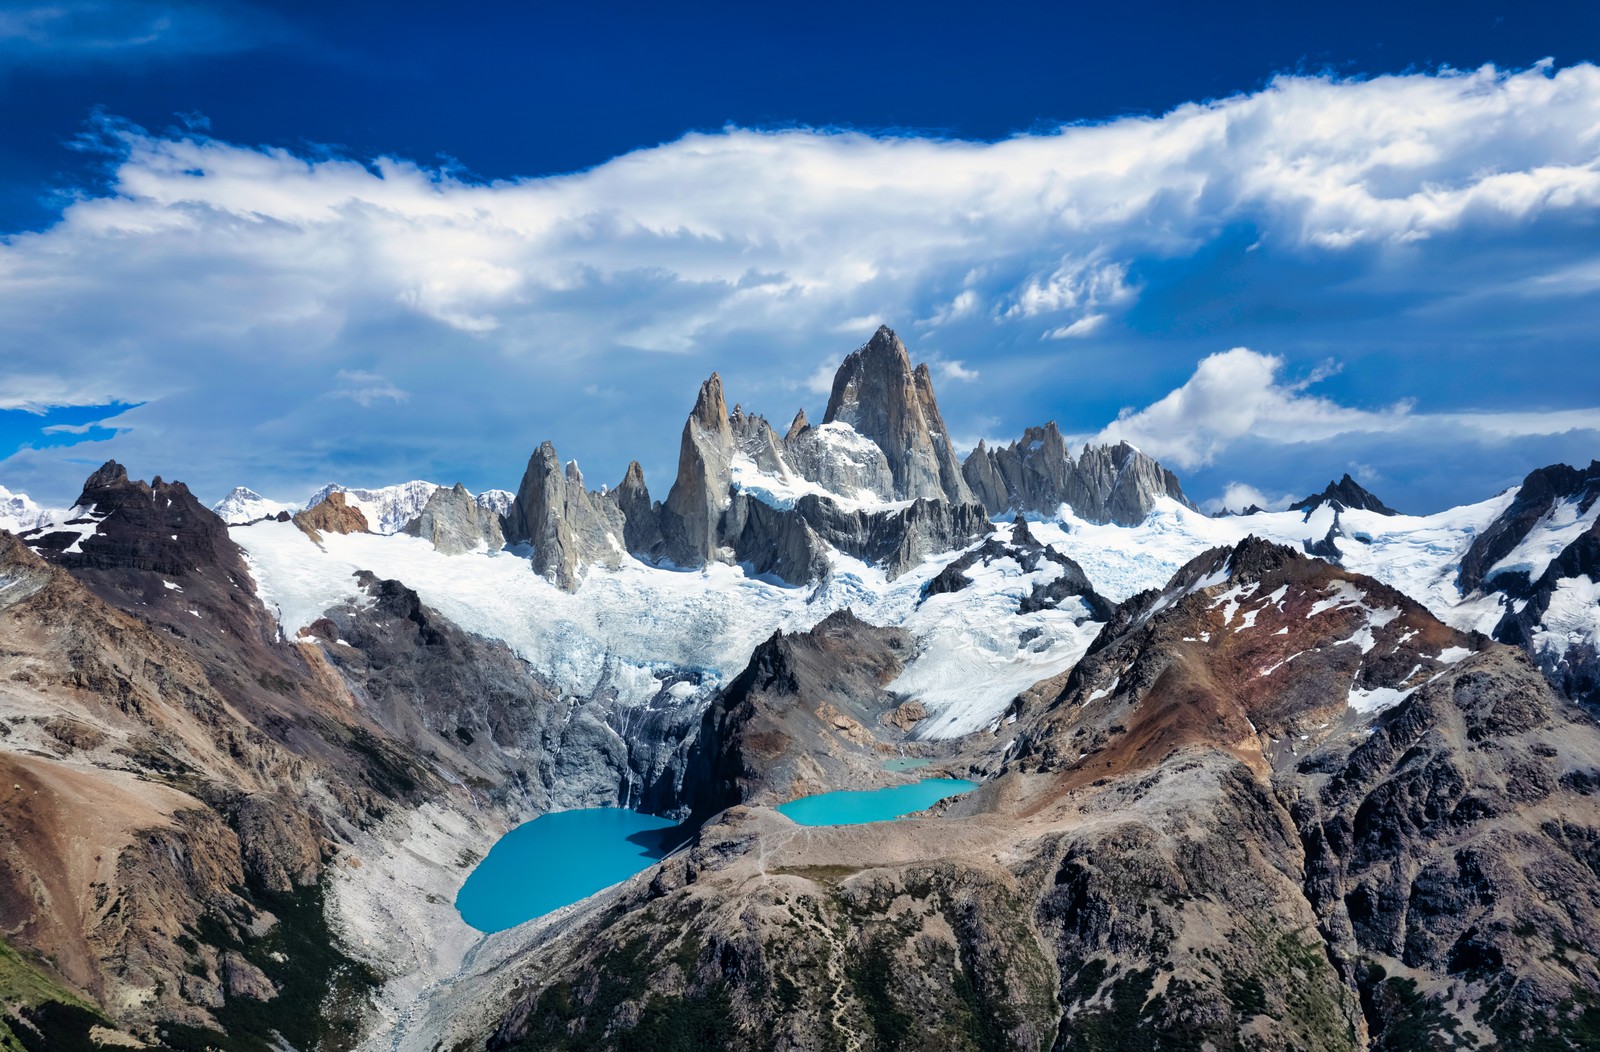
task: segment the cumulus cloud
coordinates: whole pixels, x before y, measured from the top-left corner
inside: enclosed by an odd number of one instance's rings
[[[1285,362],[1279,357],[1240,347],[1206,357],[1183,385],[1142,409],[1126,409],[1096,437],[1101,442],[1127,441],[1170,465],[1189,469],[1210,464],[1233,443],[1245,437],[1277,444],[1303,444],[1353,434],[1462,429],[1498,439],[1559,434],[1575,430],[1600,430],[1600,407],[1553,412],[1483,412],[1416,414],[1407,400],[1376,410],[1353,408],[1307,392],[1311,385],[1326,379],[1337,370],[1325,362],[1303,380],[1285,383],[1278,378]]]
[[[1271,498],[1256,487],[1247,483],[1231,481],[1225,486],[1221,496],[1207,500],[1201,506],[1207,513],[1214,514],[1225,510],[1237,513],[1253,507],[1265,510],[1281,510],[1298,499],[1295,495],[1285,493]]]
[[[110,192],[80,196],[51,228],[0,240],[0,341],[8,350],[0,407],[145,401],[112,445],[214,488],[295,472],[297,486],[339,467],[334,455],[435,456],[443,466],[481,464],[491,442],[530,442],[530,419],[551,435],[594,435],[574,398],[600,369],[623,393],[601,449],[581,452],[607,466],[670,449],[696,380],[719,368],[732,396],[825,391],[832,363],[886,320],[959,385],[946,410],[956,431],[1024,388],[1007,363],[1046,350],[1066,355],[1115,346],[1126,367],[1112,405],[1153,398],[1135,361],[1199,356],[1165,334],[1195,332],[1214,347],[1263,342],[1227,328],[1292,314],[1321,361],[1336,326],[1414,323],[1419,303],[1453,303],[1428,331],[1441,333],[1496,296],[1537,300],[1541,323],[1563,310],[1576,333],[1590,293],[1570,291],[1552,308],[1551,284],[1578,290],[1598,255],[1591,244],[1542,232],[1593,217],[1600,206],[1600,68],[1582,66],[1371,78],[1283,77],[1252,94],[985,143],[801,129],[697,133],[569,175],[485,183],[399,159],[358,160],[101,123],[96,132],[114,160]],[[1269,357],[1228,351],[1178,391],[1107,429],[1171,448],[1176,463],[1208,463],[1248,430],[1291,441],[1404,422],[1405,406],[1354,409],[1286,387]],[[340,402],[379,406],[407,399],[409,432],[347,434]],[[1243,231],[1260,271],[1216,277],[1215,256]],[[1281,331],[1269,346],[1303,371],[1306,357]],[[382,377],[342,381],[333,398],[317,397],[337,370]],[[46,462],[7,462],[7,473],[46,472]],[[1527,429],[1500,415],[1473,425]]]

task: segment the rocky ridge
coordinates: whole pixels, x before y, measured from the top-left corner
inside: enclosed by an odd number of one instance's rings
[[[664,501],[654,505],[636,462],[616,490],[595,494],[566,486],[557,500],[554,453],[537,454],[508,521],[507,539],[532,543],[535,569],[570,590],[577,587],[588,564],[614,565],[623,552],[683,569],[732,560],[798,585],[827,577],[830,550],[881,565],[894,578],[930,554],[958,549],[981,536],[987,518],[1012,510],[1051,515],[1065,503],[1091,522],[1141,522],[1163,497],[1192,508],[1175,476],[1128,444],[1085,448],[1073,462],[1054,423],[1028,431],[1023,441],[993,452],[982,445],[962,464],[954,454],[926,365],[913,366],[904,342],[885,326],[846,358],[835,375],[823,424],[813,426],[801,410],[781,437],[764,417],[736,404],[730,413],[720,374],[703,382],[682,431],[677,474]],[[534,490],[549,489],[529,521]]]
[[[1143,520],[1164,496],[1194,510],[1175,475],[1125,441],[1112,446],[1084,446],[1076,461],[1072,460],[1064,439],[1053,421],[1041,427],[1028,428],[1021,439],[1005,447],[991,448],[981,441],[961,467],[969,486],[992,516],[1011,511],[1053,516],[1065,503],[1079,517],[1095,523],[1135,525]]]
[[[626,1047],[646,1035],[690,1028],[716,1047],[799,1049],[823,1044],[1084,1049],[1139,1047],[1253,1048],[1582,1047],[1600,977],[1589,945],[1600,881],[1587,861],[1599,822],[1600,734],[1514,651],[1459,634],[1386,586],[1275,545],[1249,541],[1199,556],[1165,588],[1130,600],[1076,669],[1017,698],[1013,722],[941,763],[993,772],[980,791],[941,806],[942,815],[868,827],[797,828],[762,804],[805,789],[790,773],[839,753],[840,722],[817,722],[831,705],[884,744],[873,670],[894,659],[891,640],[865,640],[858,681],[833,662],[807,663],[849,637],[831,628],[764,648],[722,710],[724,794],[743,799],[702,830],[693,846],[625,885],[606,909],[578,915],[563,939],[496,964],[522,990],[486,1031],[490,1048]],[[470,1007],[479,987],[467,976],[453,994]]]

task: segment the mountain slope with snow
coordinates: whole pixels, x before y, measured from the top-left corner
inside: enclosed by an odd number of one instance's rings
[[[15,533],[21,533],[54,522],[64,521],[69,515],[66,511],[42,507],[25,494],[12,492],[0,485],[0,528]]]
[[[293,513],[299,510],[299,505],[271,500],[244,486],[239,486],[211,507],[212,511],[230,525],[240,525],[264,518],[275,516],[283,512]]]
[[[386,535],[397,533],[420,514],[435,491],[441,487],[435,483],[415,480],[376,489],[349,487],[336,483],[329,483],[314,493],[303,506],[308,509],[326,500],[332,492],[345,493],[346,504],[361,511],[373,532]]]

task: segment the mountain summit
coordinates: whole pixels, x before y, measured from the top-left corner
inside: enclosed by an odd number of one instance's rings
[[[964,481],[934,396],[930,373],[925,363],[912,367],[907,349],[896,334],[882,325],[867,344],[848,355],[835,375],[823,424],[844,423],[876,444],[887,458],[894,482],[895,499],[942,499],[959,504],[973,499]]]
[[[1338,509],[1369,511],[1384,515],[1398,515],[1397,511],[1387,506],[1378,498],[1355,481],[1349,474],[1345,473],[1338,482],[1330,482],[1322,493],[1309,496],[1289,506],[1289,510],[1301,511],[1307,514],[1326,504],[1334,504]]]

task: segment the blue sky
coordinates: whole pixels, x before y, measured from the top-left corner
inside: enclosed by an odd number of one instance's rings
[[[733,399],[784,424],[798,406],[819,415],[831,366],[885,321],[929,362],[955,439],[1007,439],[1048,418],[1076,437],[1132,439],[1177,470],[1196,499],[1300,496],[1348,470],[1405,511],[1483,498],[1543,463],[1600,456],[1600,229],[1600,4],[1110,5],[580,5],[230,4],[68,1],[0,7],[0,316],[0,484],[58,503],[72,499],[87,465],[114,455],[138,474],[183,478],[209,500],[238,483],[294,500],[330,478],[361,486],[418,477],[513,488],[529,451],[548,437],[598,485],[638,457],[658,497],[670,482],[678,430],[701,377],[720,369]]]

